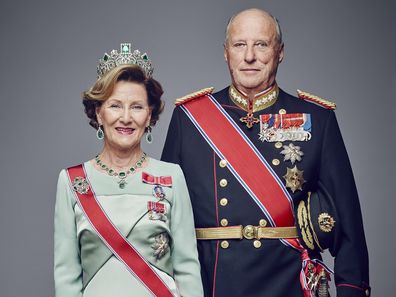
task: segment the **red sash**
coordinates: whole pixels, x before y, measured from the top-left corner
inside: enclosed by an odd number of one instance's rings
[[[295,225],[294,215],[292,209],[291,199],[282,183],[264,159],[252,145],[242,131],[238,130],[235,123],[220,109],[218,103],[208,96],[204,96],[187,102],[181,106],[203,135],[207,141],[215,150],[220,157],[227,160],[228,167],[256,202],[268,216],[273,226],[282,227]],[[291,240],[296,248],[300,245]]]
[[[219,157],[227,160],[227,166],[236,178],[249,194],[256,203],[267,216],[272,226],[280,227],[289,226],[295,226],[293,207],[292,199],[281,181],[257,149],[229,116],[216,100],[210,95],[205,95],[198,98],[186,102],[180,105],[180,106]],[[280,239],[283,243],[296,249],[302,253],[302,268],[300,279],[305,297],[311,296],[312,292],[309,288],[306,277],[306,266],[311,260],[298,239]]]
[[[97,200],[86,175],[83,165],[78,165],[67,169],[70,184],[72,190],[75,194],[78,203],[96,233],[119,260],[125,264],[127,269],[155,296],[162,297],[172,297],[174,296],[166,285],[162,280],[150,266],[149,264],[111,222]]]

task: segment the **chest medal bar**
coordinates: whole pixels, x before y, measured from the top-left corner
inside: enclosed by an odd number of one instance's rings
[[[264,114],[260,115],[260,126],[259,139],[263,142],[272,142],[295,141],[307,141],[311,139],[311,115],[306,113],[293,113],[289,114]]]

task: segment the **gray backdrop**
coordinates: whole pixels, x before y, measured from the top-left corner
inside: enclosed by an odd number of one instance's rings
[[[225,24],[230,16],[241,9],[252,7],[266,8],[279,18],[284,31],[285,57],[278,74],[278,84],[292,94],[299,88],[335,101],[338,107],[337,115],[349,153],[359,191],[370,257],[372,287],[375,296],[393,296],[395,233],[395,201],[393,191],[395,184],[395,104],[393,96],[395,92],[395,33],[395,5],[389,1],[334,0],[274,1],[128,1],[16,1],[2,0],[0,6],[1,73],[0,130],[1,147],[0,162],[0,297],[36,296],[41,297],[53,296],[53,211],[57,176],[61,169],[93,157],[101,148],[83,113],[80,93],[94,83],[96,76],[95,70],[97,59],[123,41],[132,41],[133,45],[147,51],[155,66],[155,77],[162,83],[165,90],[166,110],[154,132],[154,143],[144,149],[152,156],[159,158],[162,148],[175,98],[203,87],[214,86],[218,91],[229,83],[228,72],[223,57],[222,43]]]

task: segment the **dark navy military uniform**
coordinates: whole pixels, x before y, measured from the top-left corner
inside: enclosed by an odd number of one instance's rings
[[[294,144],[299,146],[304,154],[301,160],[292,165],[290,161],[284,161],[281,147],[274,142],[263,142],[259,140],[260,124],[255,124],[251,129],[247,128],[245,123],[240,122],[240,118],[246,115],[246,111],[235,105],[229,95],[229,87],[213,94],[215,98],[261,153],[273,170],[285,184],[284,176],[288,168],[296,166],[302,171],[305,182],[302,186],[302,190],[289,191],[295,205],[307,196],[307,192],[316,190],[319,182],[324,185],[334,199],[338,214],[339,239],[329,250],[335,258],[335,280],[337,287],[337,297],[364,296],[369,293],[368,280],[368,257],[358,196],[350,164],[335,116],[333,111],[295,97],[280,90],[277,100],[269,107],[254,113],[255,118],[262,114],[293,113],[310,113],[312,126],[310,141],[284,141],[282,145]],[[242,225],[259,225],[269,220],[207,143],[180,107],[175,107],[162,156],[163,160],[180,164],[187,182],[194,212],[195,226],[200,228]],[[205,296],[234,297],[255,297],[259,296],[272,297],[303,296],[300,280],[301,262],[301,253],[285,245],[278,239],[267,239],[253,240],[244,239],[240,240],[199,240],[198,245]],[[236,146],[235,153],[240,154]]]

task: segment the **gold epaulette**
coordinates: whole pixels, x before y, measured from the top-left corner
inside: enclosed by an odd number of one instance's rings
[[[299,90],[297,90],[297,93],[299,98],[304,100],[313,102],[325,108],[335,110],[336,108],[336,104],[334,103],[319,97],[309,93]]]
[[[215,89],[212,87],[208,87],[210,88],[205,88],[195,92],[191,93],[180,98],[176,99],[175,104],[177,106],[185,103],[189,101],[211,93]]]

